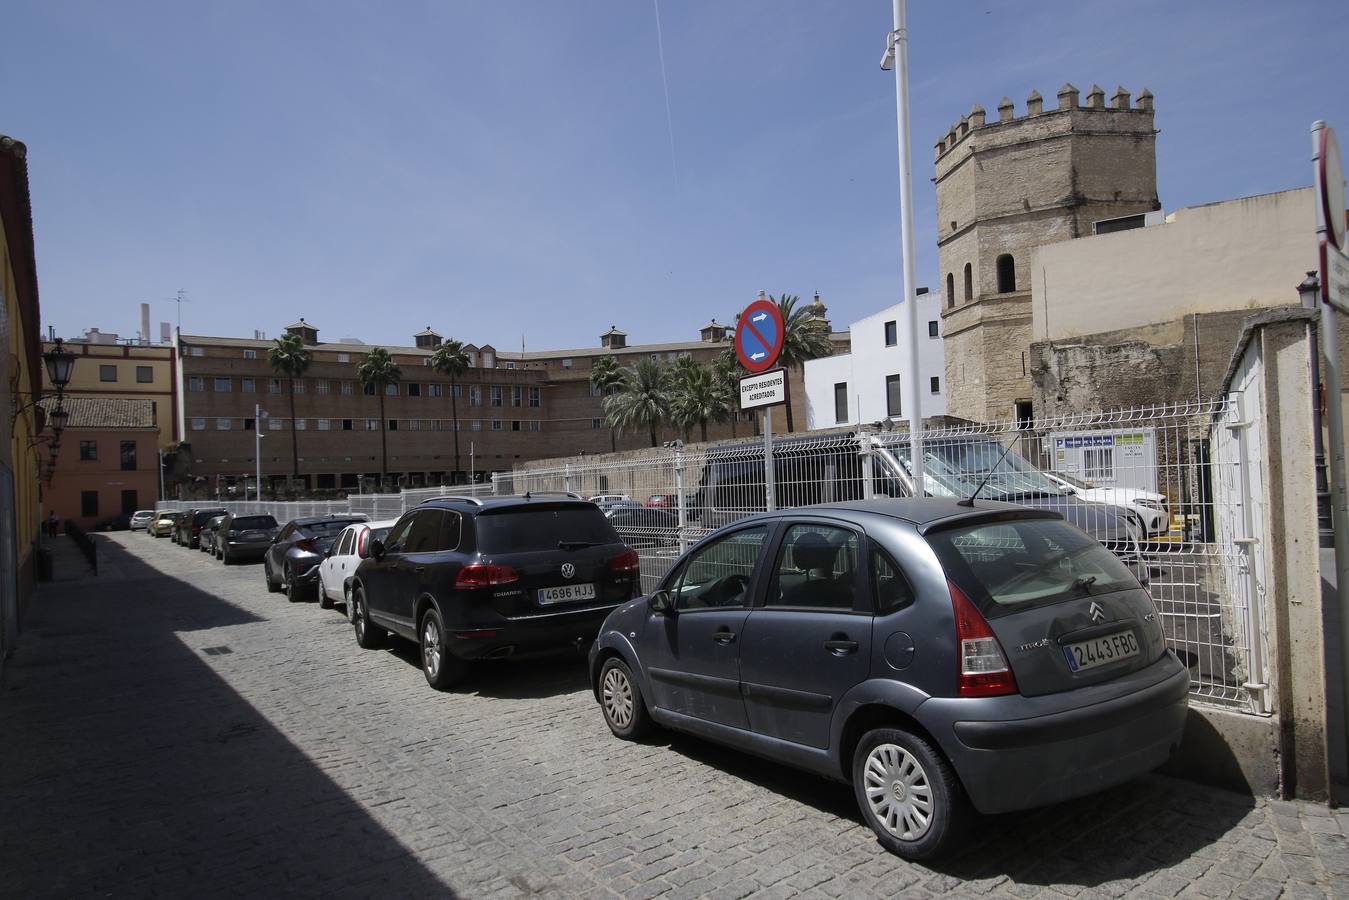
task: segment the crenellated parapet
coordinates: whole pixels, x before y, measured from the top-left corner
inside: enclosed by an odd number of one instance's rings
[[[1000,129],[1012,127],[1045,117],[1089,113],[1118,116],[1121,112],[1151,117],[1154,111],[1152,92],[1144,88],[1134,103],[1130,93],[1120,86],[1108,97],[1099,85],[1093,84],[1085,96],[1085,105],[1081,102],[1079,89],[1070,83],[1065,83],[1056,94],[1057,107],[1048,111],[1044,110],[1044,99],[1038,91],[1032,90],[1026,100],[1025,115],[1017,116],[1014,102],[1004,96],[997,106],[997,120],[989,122],[984,107],[976,103],[967,114],[962,116],[935,145],[935,159],[939,160],[953,150],[972,134],[989,129]]]

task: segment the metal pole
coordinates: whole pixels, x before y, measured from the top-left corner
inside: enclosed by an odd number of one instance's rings
[[[874,457],[872,451],[872,434],[867,431],[861,431],[857,434],[862,470],[862,491],[864,500],[870,500],[874,498]]]
[[[908,360],[905,391],[909,413],[911,470],[918,497],[923,495],[922,421],[918,335],[919,319],[916,306],[914,230],[912,204],[912,173],[910,141],[906,9],[906,0],[893,0],[893,30],[899,165],[899,198],[901,217],[901,247],[903,267],[903,292],[908,330]]]
[[[679,551],[681,555],[687,550],[686,525],[687,521],[687,505],[685,489],[685,459],[682,444],[674,450],[674,466],[676,478],[677,500],[677,515],[678,541]]]
[[[1320,338],[1324,361],[1324,375],[1327,392],[1328,451],[1332,484],[1332,503],[1337,597],[1340,630],[1339,634],[1342,696],[1349,698],[1349,604],[1345,601],[1349,593],[1349,495],[1346,491],[1346,475],[1341,363],[1335,309],[1327,302],[1326,273],[1321,272],[1322,293],[1320,307]],[[1311,128],[1316,202],[1318,238],[1326,238],[1330,230],[1323,220],[1322,204],[1319,199],[1321,193],[1320,154],[1321,131],[1327,126],[1319,119]],[[1342,724],[1349,741],[1349,713],[1345,713]],[[1341,177],[1341,173],[1333,173],[1333,177]],[[1336,252],[1329,247],[1326,252]]]
[[[776,509],[775,486],[775,478],[772,443],[772,407],[766,407],[764,419],[764,435],[765,498],[766,510],[771,512]]]
[[[473,441],[470,441],[470,463],[469,480],[471,484],[476,484],[475,449],[475,445]]]
[[[260,404],[255,404],[255,461],[256,471],[255,486],[257,502],[261,503],[262,499],[261,464],[261,455],[260,444],[262,437],[261,421],[263,413]]]
[[[159,469],[159,500],[167,500],[165,488],[164,463],[165,454],[163,448],[158,449]]]

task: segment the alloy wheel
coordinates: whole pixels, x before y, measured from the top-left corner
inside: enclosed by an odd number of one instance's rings
[[[439,673],[442,661],[442,652],[440,644],[440,632],[438,624],[433,616],[427,616],[423,624],[422,639],[422,645],[424,666],[428,676],[434,679]]]
[[[904,840],[919,840],[931,827],[934,806],[931,786],[927,774],[914,756],[896,744],[884,743],[877,746],[868,754],[865,765],[865,795],[874,817],[892,836]]]
[[[613,667],[605,675],[602,685],[602,700],[605,713],[613,725],[620,729],[625,728],[632,722],[634,707],[632,687],[626,675],[619,668]]]

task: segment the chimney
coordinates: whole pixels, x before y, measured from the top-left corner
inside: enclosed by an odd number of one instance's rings
[[[140,343],[149,345],[152,341],[150,327],[150,308],[148,303],[140,303],[140,310],[141,325],[140,332]]]
[[[160,322],[160,342],[164,344],[172,344],[173,338],[171,324],[168,322]]]

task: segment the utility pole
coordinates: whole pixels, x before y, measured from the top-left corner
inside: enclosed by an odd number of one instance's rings
[[[261,460],[261,441],[264,436],[262,432],[262,419],[267,416],[267,412],[261,408],[260,404],[255,404],[255,444],[256,486],[257,502],[262,503]]]

